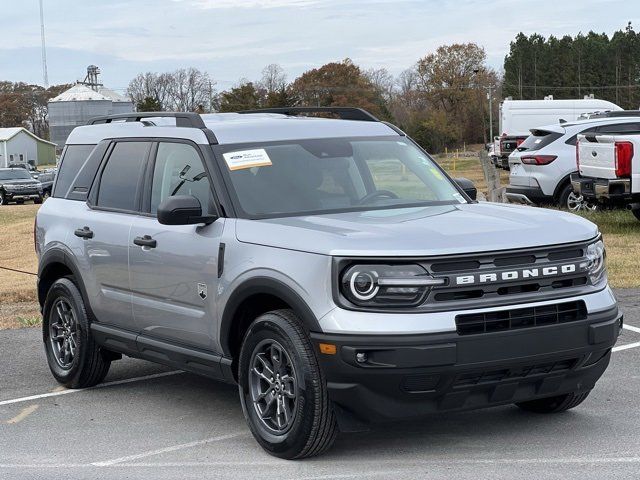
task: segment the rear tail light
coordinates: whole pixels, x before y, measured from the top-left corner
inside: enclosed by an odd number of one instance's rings
[[[520,159],[523,164],[534,165],[545,165],[549,164],[555,160],[558,156],[550,155],[532,155],[530,156],[524,156],[520,158]]]
[[[633,144],[628,141],[623,141],[621,142],[615,142],[615,170],[616,176],[621,178],[626,177],[631,177],[631,163],[634,152]]]

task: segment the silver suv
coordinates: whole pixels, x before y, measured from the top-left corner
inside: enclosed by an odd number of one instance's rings
[[[475,202],[472,185],[453,181],[420,147],[394,126],[381,122],[362,110],[347,108],[304,109],[300,108],[226,114],[138,113],[100,118],[74,130],[69,137],[52,195],[38,212],[35,232],[39,263],[38,295],[43,315],[43,337],[49,366],[56,380],[70,388],[85,388],[103,381],[111,362],[126,354],[236,384],[249,429],[265,451],[282,458],[303,458],[329,449],[338,431],[365,430],[370,424],[422,417],[431,413],[512,404],[534,412],[559,412],[583,402],[606,368],[623,321],[607,281],[604,246],[595,225],[571,214],[528,207]],[[320,111],[340,119],[303,115]]]

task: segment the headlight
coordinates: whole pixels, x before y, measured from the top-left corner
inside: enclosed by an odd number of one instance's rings
[[[601,239],[587,247],[586,255],[587,259],[580,266],[586,270],[593,285],[597,285],[602,283],[606,283],[607,279],[607,272],[605,262],[606,254],[604,245]]]
[[[340,282],[340,289],[343,296],[350,302],[358,306],[377,307],[401,307],[414,306],[420,304],[432,286],[444,284],[445,280],[432,278],[425,269],[419,265],[412,264],[402,265],[392,265],[376,264],[374,265],[352,265],[343,272]]]

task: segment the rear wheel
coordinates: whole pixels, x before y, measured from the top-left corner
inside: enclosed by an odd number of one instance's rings
[[[517,406],[524,410],[537,413],[559,413],[573,408],[581,404],[588,396],[590,391],[585,392],[573,392],[568,394],[545,398],[524,402],[516,403]]]
[[[291,310],[279,310],[260,315],[249,328],[242,343],[239,364],[239,392],[245,418],[254,437],[267,452],[277,457],[289,459],[309,457],[322,453],[331,446],[337,433],[337,425],[332,407],[329,400],[324,376],[318,364],[312,345],[297,316]]]
[[[48,292],[43,310],[43,337],[47,359],[51,371],[56,380],[68,388],[84,388],[96,385],[102,381],[108,372],[111,362],[107,355],[103,353],[93,339],[89,327],[89,322],[82,297],[74,282],[69,278],[61,278],[54,283]]]
[[[582,195],[579,195],[574,192],[571,184],[568,184],[562,189],[558,198],[558,206],[561,208],[566,209],[572,212],[585,211],[593,211],[597,209],[597,205],[593,203],[586,201]]]

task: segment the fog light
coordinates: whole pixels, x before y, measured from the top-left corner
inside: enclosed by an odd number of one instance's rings
[[[367,360],[367,354],[363,352],[360,352],[356,354],[356,361],[359,363],[365,363]]]

